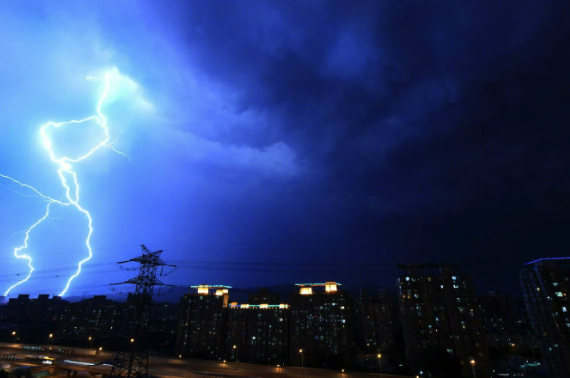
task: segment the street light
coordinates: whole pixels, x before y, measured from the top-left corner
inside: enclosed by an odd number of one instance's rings
[[[12,336],[14,336],[14,341],[15,343],[17,339],[16,336],[17,335],[16,331],[12,331]]]
[[[50,343],[50,345],[53,345],[53,335],[51,332],[49,335]]]
[[[238,354],[237,345],[233,345],[234,352],[235,356],[235,360],[237,364],[238,362]]]
[[[472,367],[473,378],[476,378],[475,365],[476,363],[474,359],[473,358],[470,362],[470,363]]]
[[[381,354],[377,354],[377,356],[379,363],[379,368],[380,378],[382,375],[382,366],[381,359],[382,355]]]
[[[303,349],[299,349],[299,352],[301,355],[302,368],[304,369],[304,360]]]
[[[92,338],[90,335],[88,338],[89,344],[89,348],[92,348]]]

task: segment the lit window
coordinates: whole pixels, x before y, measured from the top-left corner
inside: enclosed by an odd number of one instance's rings
[[[556,296],[561,297],[563,296],[562,292],[555,292]]]
[[[562,310],[563,312],[567,312],[567,308],[564,306],[563,305]]]
[[[336,292],[337,290],[337,284],[334,282],[326,282],[325,285],[325,291],[328,292]]]
[[[207,295],[209,291],[207,286],[199,286],[197,291],[199,295],[200,294],[205,294]]]

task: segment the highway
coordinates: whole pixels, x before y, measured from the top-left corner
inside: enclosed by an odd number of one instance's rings
[[[409,376],[352,372],[347,372],[324,369],[305,368],[293,366],[276,366],[194,359],[151,356],[149,360],[149,374],[160,378],[212,378],[221,377],[225,378],[238,377],[261,378],[398,378],[405,378]],[[41,361],[35,361],[28,357],[32,355],[54,358],[58,370],[73,370],[83,374],[107,376],[110,372],[111,366],[100,363],[111,362],[115,356],[115,352],[100,351],[93,349],[74,348],[55,346],[35,346],[19,344],[0,343],[0,361],[4,364],[41,366]],[[94,366],[89,364],[100,364]]]

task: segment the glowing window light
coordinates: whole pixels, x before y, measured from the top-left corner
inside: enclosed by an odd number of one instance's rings
[[[222,296],[224,295],[224,291],[221,289],[217,289],[215,293],[216,296]]]
[[[325,284],[325,288],[326,292],[337,292],[337,286],[336,282],[326,282]]]
[[[282,309],[286,309],[290,306],[287,304],[279,304],[279,308]]]
[[[207,295],[209,294],[209,290],[208,286],[199,286],[197,289],[198,294],[203,294]]]
[[[310,287],[301,287],[300,290],[300,294],[303,295],[312,295],[312,288]]]
[[[259,308],[262,309],[267,309],[269,308],[269,304],[260,304]]]
[[[239,307],[242,308],[249,308],[250,305],[248,304],[243,304]]]

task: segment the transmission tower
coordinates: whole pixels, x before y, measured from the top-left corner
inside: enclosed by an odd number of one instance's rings
[[[167,264],[160,258],[162,250],[152,252],[145,245],[141,245],[143,255],[129,260],[118,262],[118,264],[124,264],[133,262],[139,264],[139,272],[137,276],[126,281],[111,285],[128,284],[136,284],[134,293],[130,293],[127,302],[131,309],[130,332],[130,341],[132,348],[130,352],[118,352],[114,361],[110,376],[112,377],[133,378],[148,378],[148,358],[151,306],[155,286],[172,286],[163,284],[157,277],[157,270],[166,266],[173,267],[176,266]]]

